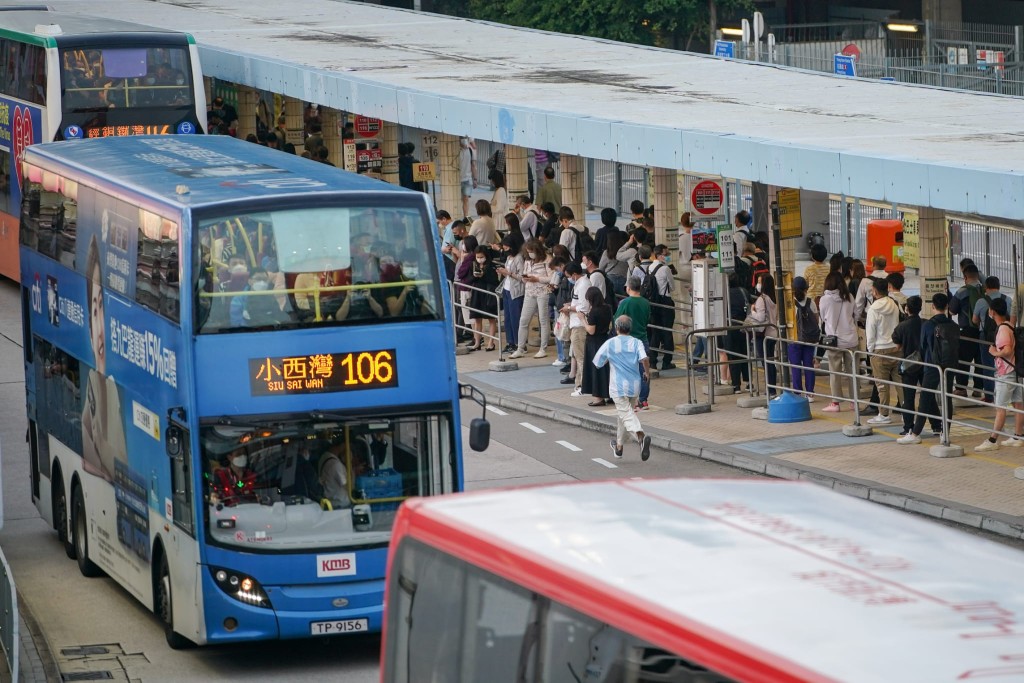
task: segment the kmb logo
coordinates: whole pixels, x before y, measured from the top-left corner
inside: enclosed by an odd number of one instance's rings
[[[317,577],[323,577],[351,576],[356,574],[356,561],[355,554],[351,553],[340,553],[342,554],[322,555],[317,555]]]

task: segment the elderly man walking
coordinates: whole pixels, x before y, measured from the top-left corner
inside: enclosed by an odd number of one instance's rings
[[[621,315],[615,321],[616,336],[606,341],[597,352],[592,362],[598,367],[611,363],[609,394],[615,405],[617,416],[617,435],[610,443],[614,457],[621,458],[623,454],[623,442],[628,431],[639,443],[642,462],[650,458],[651,437],[645,434],[635,411],[640,391],[641,377],[649,381],[650,363],[643,343],[631,335],[632,322],[629,316]]]

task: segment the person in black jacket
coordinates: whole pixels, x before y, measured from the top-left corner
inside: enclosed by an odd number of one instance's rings
[[[900,363],[900,375],[904,385],[901,405],[907,412],[902,413],[903,427],[900,436],[902,437],[912,432],[916,417],[910,411],[914,410],[917,388],[921,383],[923,376],[923,367],[909,361],[921,359],[921,333],[923,322],[919,315],[923,305],[922,297],[918,296],[910,296],[905,303],[907,318],[898,324],[892,335],[892,341],[898,345],[901,358],[908,362]],[[937,431],[941,426],[938,420],[932,419],[933,430]]]
[[[940,372],[935,368],[925,366],[922,376],[921,384],[923,391],[918,414],[915,418],[912,430],[897,440],[897,443],[907,445],[921,443],[921,435],[926,417],[930,423],[933,434],[941,434],[942,422],[937,391],[940,385]],[[939,360],[935,351],[935,332],[938,325],[951,323],[956,325],[947,315],[948,298],[946,294],[940,292],[933,295],[932,299],[933,315],[921,325],[920,348],[921,360],[926,363],[938,364]],[[952,417],[953,373],[946,373],[946,418]]]

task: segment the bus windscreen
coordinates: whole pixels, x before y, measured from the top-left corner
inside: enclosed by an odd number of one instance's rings
[[[221,215],[198,222],[198,278],[195,284],[197,333],[204,334],[272,327],[304,327],[339,322],[369,324],[397,319],[439,319],[442,311],[439,283],[429,254],[434,245],[427,243],[429,227],[420,209],[355,206],[292,209],[242,215]]]
[[[115,48],[68,48],[61,51],[63,112],[76,113],[112,109],[129,109],[159,107],[188,107],[194,104],[191,86],[191,73],[188,50],[184,47],[156,47],[140,48],[119,47]]]

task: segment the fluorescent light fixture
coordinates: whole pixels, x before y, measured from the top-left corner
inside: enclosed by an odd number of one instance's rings
[[[915,24],[905,23],[890,23],[886,25],[887,30],[895,32],[900,32],[915,33],[919,31],[919,27]]]
[[[735,36],[742,36],[743,34],[742,29],[738,28],[733,28],[719,28],[720,32],[724,35]]]

